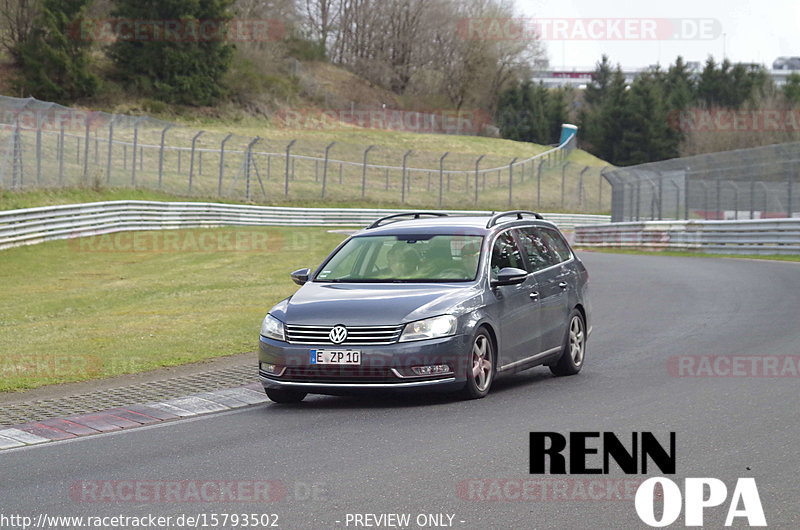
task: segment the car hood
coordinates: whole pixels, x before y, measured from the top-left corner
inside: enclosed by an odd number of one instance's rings
[[[291,297],[274,307],[270,313],[286,323],[297,325],[324,325],[341,324],[353,326],[372,325],[395,325],[445,313],[459,314],[479,292],[475,284],[381,284],[308,282]]]

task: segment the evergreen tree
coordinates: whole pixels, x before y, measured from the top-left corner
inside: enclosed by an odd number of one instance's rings
[[[91,44],[74,37],[70,31],[71,26],[81,19],[92,0],[44,0],[36,25],[25,42],[18,46],[14,54],[20,59],[22,67],[21,72],[14,82],[16,88],[24,94],[33,96],[39,99],[64,103],[69,103],[79,98],[93,95],[99,87],[99,79],[89,71],[89,48]]]
[[[663,76],[660,72],[643,74],[635,79],[628,92],[622,121],[623,127],[616,163],[620,165],[633,165],[676,157],[678,153],[678,140],[669,128],[668,117],[669,110],[663,89]]]
[[[233,46],[225,41],[225,31],[220,29],[232,18],[228,10],[233,0],[116,0],[116,7],[111,16],[127,20],[161,20],[169,22],[178,22],[177,38],[167,38],[163,28],[159,36],[137,39],[118,40],[111,45],[110,54],[124,82],[132,83],[141,90],[167,102],[202,106],[211,104],[223,95],[222,78],[231,64]],[[218,24],[216,32],[211,39],[199,29],[201,22],[207,24]]]
[[[796,105],[800,104],[800,74],[796,73],[793,73],[788,76],[785,85],[781,88],[784,95],[790,103]]]
[[[547,103],[547,120],[549,127],[548,135],[549,139],[548,143],[555,143],[559,142],[561,134],[561,126],[568,121],[569,114],[567,104],[567,89],[559,87],[550,91]]]
[[[514,84],[500,94],[498,101],[498,112],[497,123],[500,128],[502,137],[507,139],[537,143],[550,143],[550,125],[548,121],[548,89],[541,84],[533,85],[527,81],[521,84]]]

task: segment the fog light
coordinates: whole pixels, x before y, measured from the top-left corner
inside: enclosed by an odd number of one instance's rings
[[[415,375],[423,376],[443,374],[452,372],[448,364],[442,364],[440,365],[416,366],[411,368]]]
[[[276,375],[280,375],[284,368],[275,364],[267,363],[259,363],[261,371],[271,374]]]

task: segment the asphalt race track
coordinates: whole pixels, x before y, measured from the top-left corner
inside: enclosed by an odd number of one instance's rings
[[[160,425],[0,452],[0,510],[1,514],[83,516],[191,515],[237,513],[278,515],[278,528],[357,528],[353,514],[410,514],[411,528],[417,528],[416,516],[444,514],[442,520],[423,517],[423,522],[459,528],[647,528],[637,515],[631,498],[586,500],[576,483],[643,480],[644,475],[625,475],[612,461],[609,475],[534,476],[529,474],[529,432],[613,431],[625,442],[633,432],[650,431],[666,446],[671,431],[676,433],[677,474],[668,476],[682,488],[684,477],[715,477],[727,484],[728,497],[721,507],[706,509],[705,528],[722,528],[732,492],[739,477],[754,477],[770,528],[800,528],[800,406],[800,378],[782,369],[785,356],[800,356],[800,263],[582,253],[590,275],[594,312],[594,330],[588,344],[587,364],[579,376],[556,379],[541,367],[497,381],[487,399],[465,402],[439,396],[346,398],[309,396],[301,405],[265,405]],[[180,498],[154,500],[152,493],[129,499],[133,486],[191,480],[196,485],[229,481],[244,489],[239,502],[201,501],[184,490]],[[698,370],[693,378],[676,370],[676,356],[745,356],[734,377],[723,377],[724,363],[712,374]],[[569,480],[568,498],[521,499],[519,493],[523,480]],[[250,481],[268,481],[276,502],[247,502]],[[764,356],[778,356],[783,377],[763,377],[751,370]],[[86,498],[86,491],[102,491],[105,486],[117,493]],[[746,527],[745,519],[737,518],[734,527]],[[662,475],[655,467],[647,476]],[[674,526],[683,527],[683,513]],[[603,463],[596,454],[590,463]]]

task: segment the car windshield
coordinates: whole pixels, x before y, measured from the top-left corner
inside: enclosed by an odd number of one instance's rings
[[[410,235],[358,236],[351,239],[332,256],[317,275],[314,281],[333,282],[385,282],[470,281],[476,279],[483,237],[472,235]]]

